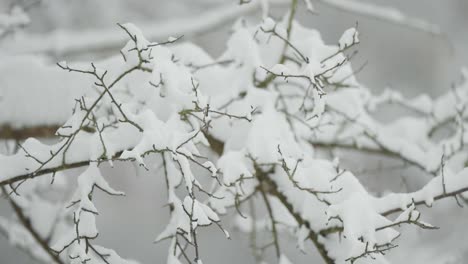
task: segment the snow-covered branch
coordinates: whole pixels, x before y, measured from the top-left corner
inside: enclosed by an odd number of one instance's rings
[[[154,242],[169,240],[168,264],[201,263],[205,257],[199,233],[207,226],[217,226],[225,238],[231,238],[221,216],[233,211],[238,214],[237,227],[253,236],[258,232],[268,231],[269,242],[260,246],[254,238],[252,246],[259,261],[272,249],[280,264],[289,263],[281,244],[284,233],[294,237],[300,250],[307,251],[304,242],[310,240],[324,263],[354,262],[368,257],[377,263],[386,263],[385,253],[396,248],[402,224],[430,231],[437,228],[425,221],[419,207],[445,198],[464,199],[468,188],[466,163],[468,84],[462,83],[446,94],[434,99],[425,96],[409,99],[391,90],[376,96],[357,81],[350,63],[352,56],[343,53],[359,43],[357,27],[348,28],[335,45],[326,45],[316,31],[304,27],[293,19],[297,1],[292,1],[290,16],[281,23],[266,17],[261,25],[249,25],[242,21],[235,22],[225,53],[214,59],[195,45],[173,38],[158,43],[150,41],[141,29],[131,23],[119,24],[123,37],[92,36],[92,41],[65,48],[68,53],[89,44],[91,49],[127,40],[120,53],[106,60],[89,63],[58,62],[57,66],[72,76],[79,76],[91,88],[77,97],[70,118],[56,130],[57,141],[46,144],[36,139],[17,136],[17,152],[0,156],[0,185],[29,236],[24,248],[40,249],[57,263],[134,263],[120,257],[112,250],[96,245],[99,233],[96,219],[99,215],[95,193],[102,192],[116,199],[125,199],[124,192],[114,189],[99,167],[104,163],[131,163],[164,176],[170,220]],[[371,193],[351,170],[343,168],[336,156],[329,160],[319,154],[321,148],[343,148],[387,155],[420,169],[427,177],[419,191],[378,195]],[[236,11],[219,12],[197,24],[187,25],[187,31],[206,29],[255,7],[248,3]],[[383,104],[395,104],[406,109],[393,122],[381,123],[374,113]],[[60,173],[78,167],[84,168],[76,179],[72,196],[67,196],[66,181],[74,179]],[[53,203],[38,195],[50,188],[66,197],[67,202]],[[248,202],[252,208],[263,207],[264,211],[251,211],[252,216],[243,212]],[[33,208],[47,208],[47,218],[35,221],[42,214]],[[447,124],[451,124],[449,133],[433,136]]]

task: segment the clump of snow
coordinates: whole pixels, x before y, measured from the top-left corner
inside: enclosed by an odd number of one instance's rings
[[[339,40],[339,44],[340,50],[342,50],[353,45],[357,43],[359,43],[358,33],[357,29],[353,27],[348,29],[344,32]]]
[[[132,23],[124,23],[126,24],[122,24],[122,26],[134,40],[135,42],[136,48],[139,50],[144,50],[148,48],[148,46],[150,43],[145,37],[140,29]]]
[[[275,29],[276,24],[274,20],[272,18],[268,17],[264,19],[262,24],[261,27],[263,30],[267,32],[272,31]]]

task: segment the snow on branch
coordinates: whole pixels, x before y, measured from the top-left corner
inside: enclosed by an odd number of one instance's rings
[[[429,231],[437,228],[426,221],[418,206],[446,198],[463,199],[468,188],[466,159],[468,86],[465,82],[438,98],[432,99],[426,96],[410,99],[391,91],[375,96],[357,81],[350,63],[352,55],[344,54],[347,49],[359,43],[357,28],[347,29],[336,45],[327,45],[316,31],[304,27],[294,20],[292,11],[289,18],[282,23],[266,17],[261,25],[235,24],[225,52],[216,60],[192,43],[173,45],[179,38],[159,43],[149,41],[145,31],[130,23],[118,24],[127,42],[116,56],[102,62],[82,63],[60,62],[56,66],[72,75],[84,78],[91,89],[75,99],[72,114],[56,132],[58,140],[50,145],[33,138],[18,143],[13,154],[0,156],[0,184],[3,194],[17,204],[17,216],[28,215],[32,225],[23,225],[27,234],[20,245],[30,251],[39,250],[58,263],[133,263],[123,259],[116,252],[94,244],[100,235],[96,221],[99,213],[94,200],[95,190],[123,199],[123,192],[116,191],[101,173],[99,166],[104,163],[128,162],[136,165],[164,176],[170,219],[163,231],[155,237],[155,242],[170,240],[168,263],[201,263],[205,257],[200,234],[207,226],[219,227],[220,235],[230,238],[222,217],[231,210],[238,214],[238,228],[254,236],[258,232],[267,232],[268,242],[262,245],[253,240],[252,247],[256,259],[263,260],[268,252],[273,252],[281,264],[290,264],[282,246],[283,233],[296,237],[300,249],[306,252],[304,241],[310,240],[325,263],[352,263],[365,257],[380,264],[387,261],[385,253],[396,249],[402,225],[414,226]],[[356,152],[365,150],[391,156],[422,171],[427,179],[420,191],[380,196],[370,193],[354,173],[342,168],[338,158],[326,159],[316,154],[319,148],[348,148]],[[39,194],[49,187],[65,193],[68,178],[60,172],[79,167],[87,168],[78,176],[74,194],[66,205],[45,201]],[[390,123],[381,123],[373,114],[382,104],[402,105],[411,114],[403,114]],[[433,134],[450,123],[451,132],[436,140]],[[33,208],[48,208],[47,218],[36,221],[42,215]],[[9,236],[20,236],[26,232],[9,232]]]

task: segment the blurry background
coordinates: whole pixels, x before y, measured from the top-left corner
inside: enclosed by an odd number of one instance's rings
[[[390,86],[409,96],[424,93],[435,96],[447,90],[460,79],[460,70],[468,60],[468,1],[464,0],[391,0],[368,0],[373,3],[395,7],[410,16],[421,18],[440,26],[443,35],[435,35],[333,9],[319,3],[314,4],[317,14],[311,14],[306,11],[303,4],[299,5],[298,20],[308,27],[319,29],[326,43],[335,44],[344,30],[358,23],[360,35],[359,53],[352,63],[356,69],[367,61],[366,67],[357,75],[359,81],[376,92]],[[167,30],[184,27],[188,18],[201,21],[210,10],[226,6],[236,9],[239,0],[61,0],[45,0],[30,8],[31,24],[23,30],[0,40],[0,54],[8,55],[30,53],[45,55],[50,64],[63,60],[95,61],[117,53],[120,46],[90,51],[60,52],[63,43],[73,43],[73,37],[87,36],[83,32],[98,32],[105,39],[108,33],[113,36],[120,33],[116,26],[117,22],[130,22],[155,32],[163,32],[176,36],[181,32]],[[101,234],[99,244],[116,250],[122,257],[135,259],[144,263],[164,263],[167,253],[167,243],[155,245],[151,242],[163,228],[168,218],[168,210],[164,206],[166,196],[163,178],[154,172],[145,172],[128,165],[119,164],[113,169],[105,170],[114,187],[128,193],[125,198],[114,198],[99,194],[96,200],[100,214],[98,226]],[[431,232],[411,229],[401,239],[401,246],[413,247],[414,251],[423,250],[428,259],[444,259],[444,263],[467,263],[468,254],[465,248],[468,242],[464,225],[468,219],[467,209],[458,209],[453,201],[443,201],[433,210],[440,210],[430,219],[443,230]],[[233,238],[229,242],[216,228],[201,232],[203,263],[253,263],[246,236],[231,231]],[[232,22],[217,25],[195,35],[187,35],[183,40],[195,42],[215,57],[223,52]],[[0,263],[34,263],[24,254],[10,245],[0,235]],[[373,178],[391,177],[394,185],[401,184],[398,176],[414,172],[410,170],[391,174],[367,173],[361,179],[372,191],[381,192],[386,190],[372,183]],[[295,249],[295,243],[292,239],[287,252],[295,263],[310,263],[314,253],[305,256]],[[396,251],[389,256],[396,263],[426,263],[424,259],[412,259]],[[43,40],[58,32],[66,32],[65,38],[57,38],[50,44],[40,46]],[[8,12],[10,6],[20,1],[14,0],[0,0],[0,13]],[[271,17],[280,18],[287,11],[286,7],[273,7]],[[6,201],[0,201],[0,215],[9,216],[10,212]],[[248,13],[250,18],[258,21],[262,14],[258,11]],[[377,164],[379,159],[367,159],[368,165]],[[0,80],[11,77],[0,71]],[[452,262],[447,262],[447,254],[452,256]],[[52,44],[57,45],[56,49],[50,48]],[[16,104],[21,106],[21,97]],[[0,116],[9,114],[1,111]],[[20,86],[14,89],[28,89]],[[44,107],[51,103],[46,100]],[[360,166],[354,165],[356,171]]]

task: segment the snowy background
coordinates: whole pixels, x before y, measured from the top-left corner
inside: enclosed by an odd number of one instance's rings
[[[63,52],[63,47],[69,47],[76,42],[85,41],[88,36],[115,37],[121,33],[116,26],[116,22],[132,22],[161,36],[179,35],[178,30],[186,29],[188,19],[202,23],[210,11],[227,5],[236,8],[234,0],[134,0],[130,1],[122,0],[48,0],[30,9],[31,24],[23,30],[0,41],[0,90],[2,97],[10,99],[0,101],[0,122],[18,122],[22,124],[36,120],[63,121],[74,97],[82,88],[82,77],[60,91],[50,91],[48,87],[57,87],[61,77],[55,78],[53,84],[48,76],[61,76],[66,73],[58,70],[54,63],[62,60],[97,61],[115,53],[121,46],[82,52]],[[450,88],[453,83],[459,80],[459,70],[468,60],[468,0],[438,0],[388,1],[379,0],[372,2],[395,7],[410,15],[424,19],[440,26],[443,36],[436,36],[344,12],[316,4],[317,15],[311,15],[303,10],[299,12],[298,20],[306,26],[318,29],[326,42],[335,43],[343,31],[359,22],[360,39],[359,54],[352,62],[355,68],[367,62],[366,66],[356,77],[374,92],[390,87],[410,96],[423,92],[433,96],[440,94]],[[115,188],[126,191],[127,197],[116,199],[101,195],[96,198],[100,211],[99,222],[101,243],[113,248],[122,256],[135,259],[144,263],[163,263],[167,253],[167,244],[155,245],[151,243],[167,221],[168,215],[164,207],[165,195],[164,182],[162,178],[127,165],[121,164],[111,170],[106,170],[106,176],[110,178]],[[436,205],[429,219],[444,231],[426,232],[415,229],[408,229],[401,241],[400,246],[414,248],[413,252],[424,251],[424,256],[433,261],[453,253],[453,263],[463,263],[468,260],[468,232],[465,227],[468,211],[457,209],[454,201],[444,201]],[[211,254],[205,254],[205,263],[253,263],[246,236],[233,232],[233,240],[227,241],[215,228],[201,234],[201,250]],[[214,56],[219,55],[224,49],[225,42],[229,35],[231,21],[225,24],[209,26],[207,31],[194,35],[187,35],[183,40],[195,42]],[[399,188],[401,184],[400,175],[416,172],[411,170],[388,174],[366,173],[361,180],[375,193],[386,191],[374,184],[372,180],[388,177],[386,188]],[[0,263],[33,263],[26,255],[8,244],[6,240],[0,237]],[[413,259],[402,252],[396,251],[390,256],[394,263],[426,263],[425,259]],[[305,256],[295,249],[294,243],[290,243],[289,254],[294,263],[310,263],[311,256]],[[6,12],[13,1],[0,0],[0,13]],[[4,216],[10,215],[8,204],[0,201],[0,214]],[[275,8],[272,15],[280,18],[287,10],[283,8]],[[367,167],[380,163],[377,158],[370,159],[366,156]],[[358,170],[362,168],[349,161],[349,167]],[[252,12],[251,19],[259,19],[259,12]],[[42,64],[50,65],[50,69],[44,70]],[[407,188],[417,189],[409,182]]]

